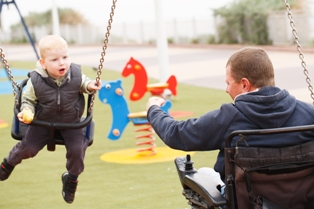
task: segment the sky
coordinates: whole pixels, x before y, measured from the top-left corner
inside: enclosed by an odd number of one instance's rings
[[[54,2],[59,8],[71,8],[82,14],[88,21],[97,26],[101,26],[106,27],[111,10],[112,0],[87,0],[89,1],[81,0],[15,0],[16,3],[23,17],[26,16],[31,12],[43,12],[52,8]],[[209,0],[158,0],[162,7],[162,13],[164,21],[167,21],[175,19],[180,20],[195,18],[196,19],[202,19],[210,17],[212,9],[224,6],[235,0],[221,0],[217,1]],[[150,22],[155,21],[156,10],[155,9],[155,0],[117,0],[116,8],[114,16],[114,22],[121,23]],[[14,24],[20,22],[20,18],[14,5],[11,3],[8,9],[6,5],[3,5],[1,17],[4,30],[8,30],[11,24]]]

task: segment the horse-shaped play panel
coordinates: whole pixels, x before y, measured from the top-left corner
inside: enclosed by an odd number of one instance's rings
[[[104,82],[101,88],[98,93],[99,99],[104,103],[110,105],[112,113],[112,124],[109,132],[107,137],[112,140],[116,140],[120,139],[125,128],[130,121],[137,127],[142,126],[146,126],[140,128],[135,131],[138,132],[147,132],[144,134],[136,137],[137,141],[136,145],[144,148],[136,150],[139,152],[145,153],[145,155],[152,155],[156,154],[154,132],[149,123],[146,117],[147,113],[145,111],[134,113],[130,113],[127,102],[123,95],[124,95],[124,91],[122,85],[122,81],[119,79],[115,81]],[[168,114],[172,104],[168,99],[161,108],[164,111]]]
[[[176,87],[177,89],[177,81],[175,76],[171,75],[165,83],[160,83],[148,84],[148,78],[145,67],[138,61],[131,57],[130,59],[125,66],[122,72],[122,76],[126,77],[133,73],[134,77],[134,84],[129,96],[131,101],[136,101],[140,99],[144,96],[146,92],[150,92],[152,95],[161,96],[162,96],[166,89],[172,93],[170,94],[176,96],[177,94]]]

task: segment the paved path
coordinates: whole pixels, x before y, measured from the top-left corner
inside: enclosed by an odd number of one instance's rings
[[[209,46],[201,47],[168,47],[170,67],[169,65],[170,74],[176,75],[178,82],[219,89],[225,89],[226,86],[224,78],[226,61],[233,52],[242,46]],[[299,99],[311,103],[312,101],[301,63],[296,47],[265,47],[273,63],[275,70],[275,77],[276,85],[287,90]],[[141,62],[146,69],[149,77],[159,79],[159,73],[157,55],[157,49],[152,46],[143,46],[139,47],[131,46],[109,46],[106,53],[104,64],[104,68],[119,71],[121,72],[129,58],[133,57]],[[70,46],[70,54],[72,61],[83,65],[87,65],[97,67],[101,56],[102,46]],[[26,45],[22,46],[3,45],[2,47],[8,61],[13,60],[36,60],[36,57],[31,46]],[[314,56],[313,49],[304,50],[304,57],[310,78],[314,79]]]

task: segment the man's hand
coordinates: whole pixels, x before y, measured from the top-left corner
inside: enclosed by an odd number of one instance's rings
[[[146,110],[147,112],[152,105],[156,105],[160,107],[164,104],[165,100],[163,98],[159,97],[150,97],[148,100],[147,104],[146,105]]]

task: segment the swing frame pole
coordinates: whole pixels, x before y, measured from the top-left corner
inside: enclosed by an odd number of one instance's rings
[[[14,4],[14,5],[17,10],[21,20],[22,24],[27,35],[28,39],[31,44],[36,56],[37,60],[39,60],[39,56],[35,46],[35,44],[29,32],[28,28],[22,15],[21,14],[21,13],[15,1],[15,0],[8,1],[6,0],[0,0],[0,16],[1,14],[3,5],[7,5],[9,7],[10,4]]]

